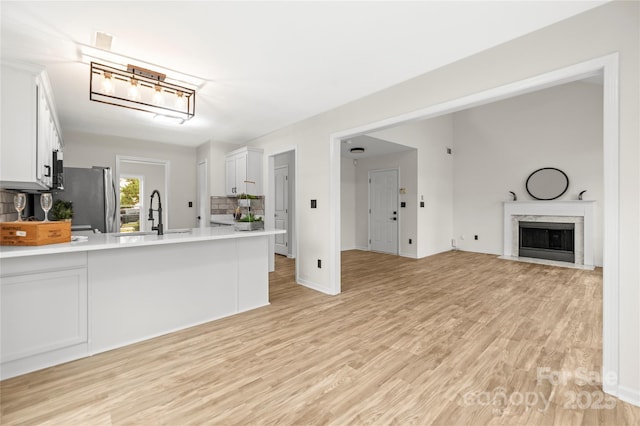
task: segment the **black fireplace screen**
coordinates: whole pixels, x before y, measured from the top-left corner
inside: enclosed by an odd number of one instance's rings
[[[562,261],[574,263],[575,261],[574,239],[575,223],[528,222],[519,222],[519,256]]]

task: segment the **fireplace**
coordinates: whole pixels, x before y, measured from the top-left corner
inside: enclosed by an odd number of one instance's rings
[[[585,200],[570,200],[566,201],[514,201],[504,202],[503,221],[504,225],[503,242],[503,257],[510,259],[524,258],[529,259],[530,254],[526,255],[520,254],[520,222],[535,222],[539,223],[568,224],[573,225],[573,239],[564,237],[573,243],[573,257],[566,257],[563,263],[592,268],[594,264],[595,201]],[[536,263],[545,262],[546,259],[535,260]],[[557,248],[551,248],[554,252],[558,254]]]
[[[519,221],[519,256],[575,263],[575,250],[574,243],[575,223],[570,223],[546,222],[534,221],[536,222]]]

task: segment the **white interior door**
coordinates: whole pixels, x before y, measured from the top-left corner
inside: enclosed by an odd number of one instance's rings
[[[370,212],[369,230],[370,250],[394,254],[398,255],[398,225],[397,216],[398,200],[398,170],[385,170],[383,171],[373,171],[369,173],[369,184],[370,194],[369,198]]]
[[[288,230],[288,165],[275,167],[275,195],[274,199],[275,209],[275,229],[281,229]],[[279,234],[275,236],[275,253],[287,256],[288,254],[288,239],[287,234]]]
[[[204,227],[208,226],[210,214],[207,212],[209,204],[209,200],[207,180],[207,161],[198,162],[197,169],[197,212],[196,223],[198,227]]]

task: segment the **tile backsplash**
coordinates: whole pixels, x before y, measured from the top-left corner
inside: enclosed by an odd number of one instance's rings
[[[0,222],[8,222],[17,220],[18,215],[14,207],[13,200],[14,194],[15,193],[0,189]]]
[[[238,200],[236,197],[216,196],[211,196],[211,214],[233,214],[238,206]],[[264,215],[264,197],[262,196],[251,200],[251,211],[257,215]],[[243,207],[243,211],[247,211]]]

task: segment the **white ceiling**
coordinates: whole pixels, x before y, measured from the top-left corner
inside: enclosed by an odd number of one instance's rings
[[[502,2],[480,1],[364,2],[217,2],[155,1],[111,2],[71,1],[21,2],[1,1],[1,52],[3,60],[20,60],[47,66],[63,131],[81,131],[151,140],[194,147],[208,140],[241,143],[398,83],[597,6],[605,1],[518,1]],[[89,66],[79,60],[78,45],[91,45],[96,30],[114,35],[111,51],[195,76],[207,81],[197,93],[196,116],[183,126],[154,122],[149,114],[89,101],[88,90]]]

